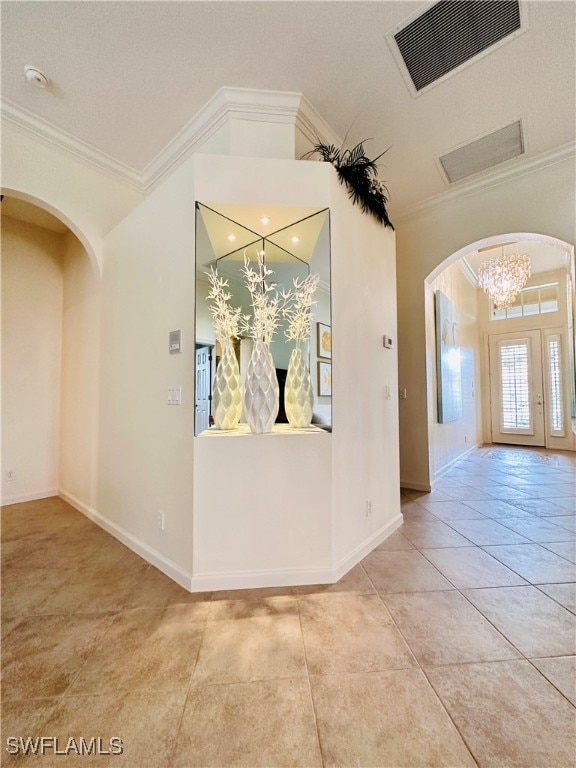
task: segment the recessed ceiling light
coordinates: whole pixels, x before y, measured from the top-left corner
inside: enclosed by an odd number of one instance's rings
[[[301,239],[297,236],[295,236],[291,238],[291,242],[295,244],[299,242],[300,240]]]
[[[236,240],[236,236],[232,234],[230,234],[227,239],[231,242]]]
[[[261,218],[260,221],[263,225],[265,225],[269,224],[270,220],[269,217],[264,216],[264,217]]]
[[[25,66],[24,69],[25,76],[28,82],[40,89],[45,89],[49,84],[49,78],[42,72],[38,68],[31,66]]]

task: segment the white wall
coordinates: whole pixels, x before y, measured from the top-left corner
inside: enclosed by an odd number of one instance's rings
[[[63,276],[62,269],[63,235],[3,216],[2,222],[2,503],[54,495],[58,489],[58,447],[59,441]],[[15,481],[5,482],[7,471],[15,472]]]
[[[5,120],[2,127],[2,191],[32,202],[36,202],[60,218],[80,240],[99,270],[102,266],[102,238],[109,231],[136,205],[143,199],[142,191],[93,165],[90,165],[52,143],[34,136],[29,132]]]
[[[402,485],[425,489],[430,488],[432,476],[428,446],[430,413],[428,408],[427,372],[434,364],[434,359],[426,345],[425,315],[425,280],[447,260],[462,249],[487,237],[516,232],[548,235],[573,244],[576,238],[575,227],[576,209],[573,157],[479,189],[468,188],[466,193],[428,207],[395,222],[397,235],[397,274],[399,341],[399,385],[407,389],[408,398],[400,402],[400,460]]]
[[[462,404],[462,417],[452,422],[439,423],[437,402],[438,384],[436,364],[429,372],[429,409],[433,416],[430,434],[431,464],[434,479],[442,474],[452,462],[482,441],[482,407],[480,331],[478,309],[478,289],[466,274],[461,261],[450,264],[432,283],[426,285],[426,327],[427,347],[430,351],[431,358],[435,361],[437,352],[435,322],[434,295],[437,290],[441,291],[454,303],[458,317],[457,342],[461,352]]]
[[[193,448],[194,420],[194,297],[195,269],[194,246],[194,169],[193,158],[182,165],[160,185],[105,238],[105,263],[102,282],[99,447],[96,511],[115,532],[130,537],[129,542],[180,581],[185,581],[192,568],[192,528],[194,471]],[[170,356],[168,349],[169,330],[183,330],[183,353]],[[170,384],[182,386],[182,406],[167,405],[167,391]],[[165,531],[159,530],[157,522],[160,510],[165,514]]]
[[[92,507],[95,503],[97,467],[99,356],[100,332],[100,277],[81,243],[71,232],[65,238],[63,253],[62,351],[59,489],[61,494],[74,503]]]

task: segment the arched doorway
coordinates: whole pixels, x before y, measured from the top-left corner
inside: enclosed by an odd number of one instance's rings
[[[3,452],[2,503],[6,504],[59,494],[91,498],[95,473],[95,440],[98,412],[98,375],[100,272],[94,250],[84,236],[80,239],[67,220],[50,206],[23,194],[14,196],[4,190],[2,205],[2,253],[3,357],[2,375],[3,403]]]
[[[531,233],[511,233],[490,237],[474,242],[450,256],[430,273],[425,284],[427,362],[428,436],[431,486],[458,459],[482,443],[529,445],[568,450],[576,449],[572,421],[574,414],[574,247],[563,241]],[[532,266],[531,278],[510,309],[495,312],[487,296],[478,288],[477,275],[481,262],[502,251],[528,253]],[[440,322],[438,300],[441,296],[450,308],[457,331],[453,356],[457,358],[457,407],[448,419],[442,417],[442,398],[450,395],[443,377],[442,341],[437,332]]]

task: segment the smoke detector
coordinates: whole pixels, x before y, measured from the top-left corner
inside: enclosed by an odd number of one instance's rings
[[[38,88],[43,89],[47,88],[50,82],[48,77],[41,71],[37,68],[33,66],[26,66],[24,69],[25,76],[28,82]]]

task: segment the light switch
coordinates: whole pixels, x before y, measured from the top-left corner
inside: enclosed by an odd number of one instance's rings
[[[168,397],[167,401],[169,405],[181,405],[182,399],[181,386],[171,385],[168,389]]]

